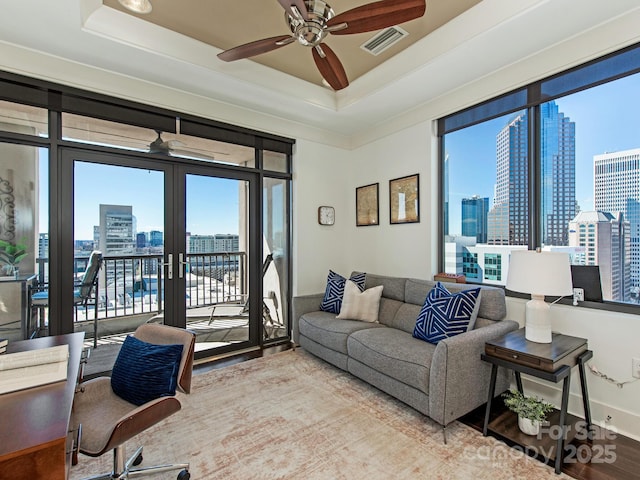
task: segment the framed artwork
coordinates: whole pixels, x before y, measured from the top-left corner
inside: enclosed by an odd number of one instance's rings
[[[389,181],[390,220],[390,224],[416,223],[420,221],[419,212],[419,174],[412,175],[395,179]]]
[[[379,184],[377,183],[356,188],[356,226],[364,226],[379,225]]]

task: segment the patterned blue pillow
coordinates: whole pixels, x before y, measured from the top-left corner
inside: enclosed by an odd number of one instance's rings
[[[111,385],[114,392],[123,399],[136,405],[141,405],[158,397],[175,395],[177,384],[177,376],[182,355],[183,345],[177,344],[156,345],[142,341],[130,335],[126,337],[113,367],[111,379]]]
[[[327,279],[327,283],[324,297],[320,305],[320,310],[336,314],[340,313],[346,280],[346,278],[330,270]],[[363,292],[365,288],[366,273],[355,273],[348,279],[355,283],[361,292]]]
[[[466,332],[474,315],[478,316],[476,306],[480,292],[480,288],[467,290],[451,295],[444,287],[438,284],[428,294],[416,322],[413,333],[413,337],[436,344],[441,340]],[[443,290],[448,294],[444,294]]]

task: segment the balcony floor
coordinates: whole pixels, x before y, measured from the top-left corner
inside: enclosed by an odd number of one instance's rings
[[[114,363],[124,339],[141,324],[150,321],[163,322],[162,314],[151,317],[122,317],[112,321],[99,320],[97,348],[93,348],[93,322],[85,322],[78,324],[77,331],[84,330],[86,334],[84,347],[91,348],[91,353],[84,372],[86,378],[91,378],[110,371]],[[240,314],[241,306],[225,307],[224,314],[210,321],[212,307],[202,307],[189,310],[187,316],[187,328],[196,334],[196,351],[219,347],[248,340],[248,328],[246,316]],[[268,326],[266,333],[272,338],[286,334],[284,327],[274,327]]]

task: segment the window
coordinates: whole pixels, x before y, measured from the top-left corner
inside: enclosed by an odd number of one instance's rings
[[[444,272],[466,274],[470,281],[505,285],[510,251],[517,249],[541,249],[567,251],[574,265],[599,265],[604,301],[640,305],[640,141],[637,136],[635,114],[640,108],[640,44],[571,70],[439,120],[442,174],[442,232],[441,247]]]

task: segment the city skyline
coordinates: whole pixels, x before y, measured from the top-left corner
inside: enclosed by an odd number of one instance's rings
[[[576,201],[582,211],[594,210],[593,164],[595,155],[627,150],[640,147],[634,113],[640,105],[640,75],[634,75],[554,100],[560,110],[576,124],[575,168]],[[448,134],[445,146],[449,172],[448,199],[449,235],[461,235],[461,211],[462,199],[476,195],[480,197],[489,197],[491,206],[494,202],[496,179],[495,167],[496,159],[496,136],[505,126],[522,112],[517,112]],[[453,172],[468,172],[464,175],[453,175]],[[620,109],[619,105],[624,105],[626,109]]]
[[[99,204],[131,206],[137,221],[136,232],[164,231],[164,174],[158,171],[81,162],[76,162],[74,172],[75,179],[74,186],[74,240],[93,240],[93,227],[99,224]],[[238,180],[192,175],[187,175],[187,218],[186,231],[194,235],[221,234],[238,234],[239,226],[239,205]],[[41,220],[40,231],[48,231],[48,223],[43,224]]]

